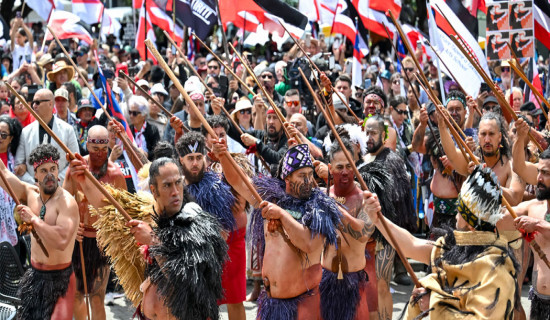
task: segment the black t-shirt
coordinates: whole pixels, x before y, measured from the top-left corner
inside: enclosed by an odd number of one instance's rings
[[[131,169],[126,160],[123,154],[122,153],[120,157],[119,158],[115,160],[115,164],[119,167],[125,178],[127,187],[127,191],[131,193],[135,193],[136,192],[136,188],[133,181],[131,173]]]

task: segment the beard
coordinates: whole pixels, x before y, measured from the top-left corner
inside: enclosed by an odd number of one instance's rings
[[[99,180],[105,176],[107,172],[108,166],[108,161],[104,161],[102,165],[97,169],[96,168],[98,167],[93,166],[91,162],[90,171],[94,177],[98,180]]]
[[[273,126],[268,126],[267,130],[268,138],[273,139],[277,138],[279,135],[279,131],[276,131],[276,128]],[[270,130],[272,127],[273,131],[270,131]]]
[[[546,200],[550,199],[550,188],[541,183],[538,183],[537,186],[536,192],[535,192],[537,200],[543,201],[541,200]]]
[[[374,141],[369,135],[367,142],[367,150],[369,153],[373,153],[377,151],[382,147],[383,143],[382,139],[383,138],[379,137],[378,141]]]
[[[48,173],[40,184],[42,188],[43,193],[47,195],[51,195],[55,193],[58,187],[58,180],[53,174],[49,173],[49,175]],[[48,182],[52,182],[54,183],[50,186],[47,185]]]
[[[182,170],[185,178],[190,184],[193,184],[198,182],[202,180],[204,176],[204,171],[205,164],[203,163],[201,168],[200,168],[199,172],[195,174],[191,172],[192,171],[188,169],[184,166],[182,166]]]
[[[481,148],[482,153],[484,157],[493,157],[497,155],[498,153],[498,149],[489,151],[486,151],[485,148]],[[492,148],[492,145],[491,146]]]

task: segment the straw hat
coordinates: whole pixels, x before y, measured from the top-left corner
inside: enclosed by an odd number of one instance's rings
[[[60,72],[64,70],[66,70],[68,74],[68,80],[69,80],[73,79],[75,71],[74,70],[72,66],[67,65],[67,64],[64,60],[60,60],[55,63],[54,63],[52,71],[48,72],[47,75],[48,80],[52,82],[55,82],[55,76]]]
[[[495,75],[496,73],[499,77],[501,75],[502,71],[502,67],[510,67],[510,60],[501,60],[501,61],[500,65],[496,66],[494,69]],[[517,64],[515,60],[511,60],[511,61],[514,65],[520,69],[521,69]],[[510,68],[511,70],[509,71],[514,71]]]

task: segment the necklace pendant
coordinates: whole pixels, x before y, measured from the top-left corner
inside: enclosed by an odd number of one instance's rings
[[[41,207],[40,212],[40,219],[42,219],[43,221],[46,212],[46,208],[45,204]]]

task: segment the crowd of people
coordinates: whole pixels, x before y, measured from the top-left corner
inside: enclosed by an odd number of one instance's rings
[[[19,17],[11,21],[11,41],[3,48],[0,91],[0,170],[8,182],[0,181],[0,240],[13,245],[27,271],[20,281],[18,319],[101,319],[105,319],[106,291],[122,290],[137,309],[139,319],[218,319],[220,305],[226,305],[230,320],[246,319],[243,301],[257,301],[257,319],[393,319],[392,282],[416,285],[404,317],[409,320],[428,315],[433,319],[527,319],[550,319],[550,265],[528,246],[534,240],[544,253],[549,253],[550,141],[545,105],[533,103],[507,61],[489,64],[495,86],[481,85],[478,96],[469,96],[454,80],[418,51],[398,62],[383,53],[363,61],[362,86],[352,86],[349,50],[322,37],[296,45],[290,40],[279,49],[272,41],[243,53],[244,59],[230,58],[214,36],[207,42],[223,61],[202,48],[193,54],[192,67],[171,47],[158,50],[170,68],[166,70],[110,36],[109,44],[89,45],[69,38],[66,56],[53,40],[41,51],[34,41],[32,32]],[[410,277],[395,248],[407,257],[425,264],[426,278]],[[530,281],[531,311],[523,310],[520,300],[521,287]],[[114,208],[101,191],[108,192],[131,216],[128,222]],[[547,61],[538,62],[542,83],[546,82]],[[309,90],[297,67],[304,69],[315,92]],[[18,229],[18,224],[34,230],[28,236]],[[509,203],[517,217],[503,208],[502,201]],[[247,281],[253,282],[253,291],[246,296]],[[428,83],[421,83],[416,73],[424,73]],[[502,101],[506,100],[517,117],[513,117]],[[31,237],[30,251],[24,244],[24,237]],[[306,53],[321,72],[309,64]]]

